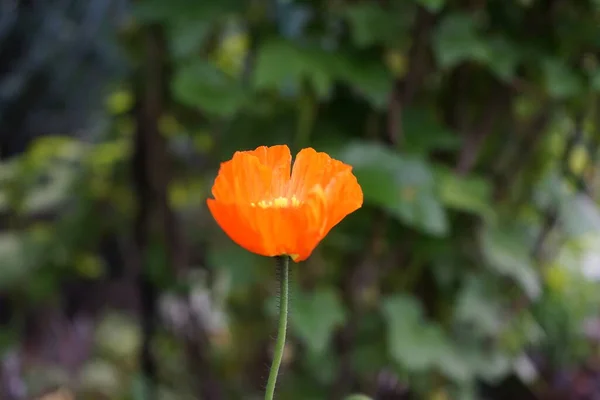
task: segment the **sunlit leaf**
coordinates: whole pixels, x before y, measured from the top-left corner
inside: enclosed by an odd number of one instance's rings
[[[542,65],[546,87],[550,95],[555,98],[561,99],[570,97],[581,93],[583,86],[582,80],[577,75],[574,71],[569,68],[566,64],[559,60],[549,59],[544,61]]]
[[[466,61],[473,61],[483,64],[496,74],[500,79],[507,80],[511,79],[515,72],[519,58],[519,54],[515,45],[502,37],[485,37],[481,30],[482,20],[477,14],[459,14],[455,13],[446,16],[437,27],[433,41],[435,55],[441,67],[449,69]]]
[[[197,61],[178,69],[172,82],[172,89],[175,95],[181,102],[190,106],[199,108],[203,111],[224,117],[233,115],[249,101],[246,93],[242,87],[235,81],[229,78],[216,68],[207,62]]]
[[[463,211],[474,213],[486,218],[491,218],[494,214],[491,196],[491,188],[489,182],[482,178],[474,176],[464,177],[458,175],[449,169],[439,168],[436,171],[439,192],[442,202],[448,207]]]
[[[489,50],[478,31],[478,27],[479,21],[475,19],[469,14],[451,14],[444,17],[436,29],[433,40],[434,53],[442,68],[451,68],[466,60],[479,60],[487,58]]]
[[[406,152],[415,153],[426,155],[433,151],[454,151],[460,148],[461,142],[460,136],[450,130],[431,113],[427,109],[409,107],[403,110],[401,117],[402,127],[402,145]]]
[[[263,257],[258,256],[245,250],[230,241],[223,244],[215,244],[211,246],[208,252],[208,261],[211,266],[225,272],[230,280],[231,290],[243,290],[258,282],[261,276],[259,273],[259,267],[268,261]]]
[[[134,15],[141,20],[145,22],[154,22],[161,21],[178,22],[182,20],[205,21],[229,15],[237,11],[243,11],[244,2],[237,0],[224,0],[217,2],[190,2],[186,0],[174,0],[167,3],[160,0],[146,0],[135,4]]]
[[[410,9],[400,13],[392,13],[375,3],[353,3],[349,6],[345,7],[344,14],[350,25],[353,39],[357,46],[362,47],[370,46],[378,42],[388,42],[396,41],[409,31],[412,13]]]
[[[468,279],[460,292],[456,303],[455,316],[456,320],[463,323],[467,323],[479,330],[482,334],[495,336],[499,331],[502,326],[502,311],[495,299],[489,295],[489,291],[485,284],[482,280],[472,279]]]
[[[356,143],[346,146],[340,154],[340,158],[352,166],[365,194],[365,201],[384,208],[400,220],[415,228],[433,235],[443,235],[447,233],[448,227],[447,215],[436,194],[434,175],[429,165],[423,160],[417,157],[402,155],[386,147],[373,143]]]
[[[393,85],[392,76],[381,64],[358,58],[345,57],[341,55],[332,64],[332,74],[338,79],[345,82],[360,94],[367,98],[372,105],[377,108],[382,108],[387,104]]]
[[[132,93],[128,90],[121,89],[121,90],[116,91],[109,96],[107,100],[107,107],[110,113],[117,115],[127,113],[131,108],[133,106],[134,100]]]
[[[530,298],[537,298],[541,292],[541,287],[539,277],[530,257],[529,250],[523,232],[517,228],[491,225],[486,225],[481,232],[480,238],[483,252],[488,266],[499,273],[515,280]]]
[[[345,319],[345,313],[340,300],[336,292],[329,288],[318,289],[311,293],[295,293],[291,308],[291,313],[290,324],[295,334],[303,340],[310,350],[316,353],[320,353],[325,350],[330,340],[335,329],[341,325]]]
[[[0,265],[0,272],[3,278],[0,281],[0,287],[5,288],[9,288],[29,273],[25,259],[24,246],[23,239],[18,235],[14,233],[4,233],[0,235],[0,258],[2,262]]]
[[[432,12],[436,12],[441,10],[447,1],[443,0],[416,0],[416,2],[424,7],[428,10]]]
[[[258,52],[254,74],[254,85],[260,89],[280,89],[287,85],[293,85],[297,90],[304,79],[308,80],[319,95],[324,97],[328,94],[332,84],[332,77],[329,69],[331,54],[317,48],[301,48],[290,42],[282,40],[270,40],[263,43]]]
[[[564,228],[569,235],[574,236],[580,236],[589,233],[596,233],[600,232],[600,211],[597,204],[587,196],[583,194],[575,194],[565,199],[560,205],[559,213],[561,222],[564,224]]]
[[[403,295],[396,295],[385,300],[383,304],[383,312],[388,326],[387,341],[391,357],[402,366],[410,371],[425,371],[431,369],[440,369],[446,374],[458,380],[464,380],[469,378],[470,374],[468,367],[464,365],[443,331],[437,324],[426,322],[423,317],[421,308],[414,298]]]

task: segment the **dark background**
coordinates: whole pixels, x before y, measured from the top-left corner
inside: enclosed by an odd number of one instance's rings
[[[600,2],[596,0],[336,0],[324,1],[45,0],[0,0],[0,400],[28,399],[62,386],[84,399],[262,399],[275,334],[277,285],[273,260],[249,254],[232,243],[215,224],[204,205],[220,163],[239,150],[286,142],[294,152],[309,145],[352,164],[365,193],[365,205],[334,229],[306,262],[293,265],[290,332],[277,394],[279,399],[339,399],[359,391],[378,399],[600,399],[600,284],[599,135],[600,121]]]

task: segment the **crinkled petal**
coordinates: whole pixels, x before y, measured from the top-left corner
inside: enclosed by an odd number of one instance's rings
[[[236,243],[247,250],[264,256],[291,255],[296,262],[307,259],[321,239],[320,229],[315,222],[321,219],[315,214],[318,210],[311,209],[312,205],[307,203],[298,207],[282,208],[265,208],[229,203],[224,203],[208,198],[207,203],[210,211],[217,223],[230,238]]]
[[[300,151],[291,169],[291,155],[287,146],[262,146],[252,151],[236,152],[231,160],[222,164],[213,187],[214,198],[207,201],[211,213],[219,225],[232,240],[249,251],[266,256],[289,255],[297,262],[305,260],[329,231],[347,215],[362,206],[363,194],[350,166],[333,159],[325,153],[320,153],[310,148]],[[276,203],[281,198],[287,199],[289,204]]]
[[[325,190],[325,196],[327,199],[327,209],[325,213],[327,216],[324,229],[324,236],[336,225],[342,221],[346,216],[360,208],[363,203],[363,192],[356,178],[350,169],[340,172],[332,177]]]
[[[350,166],[332,158],[328,154],[321,152],[317,152],[311,148],[307,148],[300,151],[295,159],[292,171],[290,186],[290,193],[294,194],[300,199],[304,199],[308,194],[312,190],[317,186],[326,187],[334,176],[341,172],[351,170]]]
[[[252,203],[257,202],[269,196],[273,177],[271,170],[268,166],[261,164],[259,158],[249,152],[236,152],[233,157],[232,160],[222,163],[212,189],[212,193],[215,199],[227,203]]]
[[[259,147],[250,153],[254,155],[259,159],[260,163],[270,168],[272,172],[271,191],[271,196],[275,198],[285,196],[288,184],[290,180],[291,172],[291,163],[292,159],[290,149],[285,145],[276,145],[271,147],[263,146]]]

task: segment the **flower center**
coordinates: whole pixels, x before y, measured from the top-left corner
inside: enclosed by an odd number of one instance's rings
[[[270,200],[262,200],[256,203],[251,203],[251,207],[259,207],[264,209],[269,208],[280,208],[297,207],[301,204],[295,195],[289,199],[285,197],[280,197]]]

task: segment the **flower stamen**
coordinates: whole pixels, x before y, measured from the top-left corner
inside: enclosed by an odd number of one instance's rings
[[[256,203],[251,203],[251,207],[259,207],[264,209],[271,208],[283,208],[296,207],[300,206],[301,202],[297,198],[295,195],[289,199],[285,197],[279,197],[272,200],[262,200]]]

